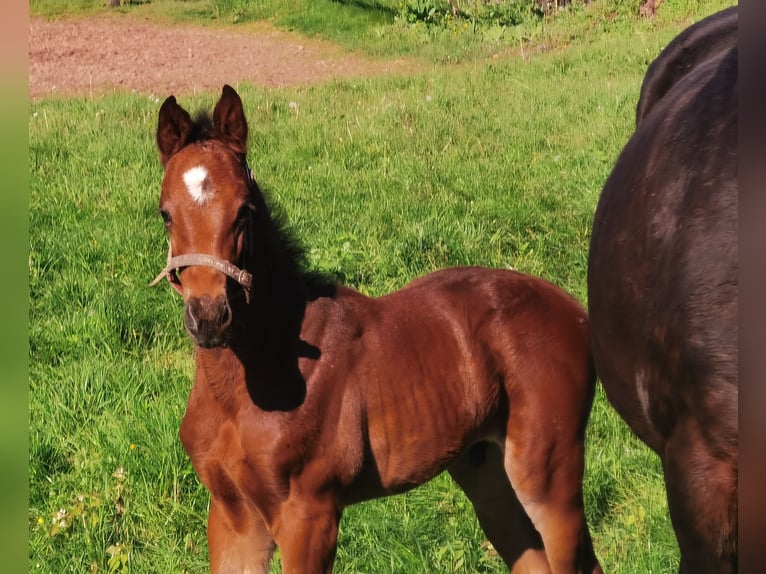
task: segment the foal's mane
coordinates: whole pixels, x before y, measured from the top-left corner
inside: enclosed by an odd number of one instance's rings
[[[210,112],[207,110],[200,110],[196,112],[192,118],[192,126],[188,138],[187,143],[192,143],[216,139],[220,137],[213,125],[213,121]]]
[[[248,184],[252,200],[258,205],[256,231],[261,240],[265,239],[269,245],[273,260],[269,262],[280,275],[280,279],[290,281],[294,286],[301,285],[306,289],[309,298],[333,293],[338,280],[328,274],[309,269],[305,248],[289,224],[285,211],[269,197],[270,193],[260,187],[254,177],[250,177]],[[209,110],[198,110],[192,118],[192,126],[188,137],[187,144],[221,139],[215,127]],[[246,155],[242,157],[243,166],[247,167]],[[257,270],[249,270],[257,274]]]
[[[263,220],[268,220],[267,228],[262,227],[263,233],[268,235],[272,242],[272,252],[279,260],[275,262],[283,273],[283,277],[301,284],[305,287],[310,299],[323,295],[330,295],[334,293],[339,278],[309,268],[305,247],[295,234],[294,229],[290,226],[286,213],[279,204],[271,201],[269,192],[261,189],[253,178],[250,183],[252,192],[259,196],[265,208],[266,216],[259,220],[260,224],[264,224]]]

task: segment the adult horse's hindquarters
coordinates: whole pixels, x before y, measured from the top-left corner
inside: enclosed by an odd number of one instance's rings
[[[170,237],[170,254],[164,274],[185,299],[185,325],[195,343],[195,381],[181,428],[181,439],[199,477],[212,494],[207,534],[213,573],[266,572],[276,543],[285,573],[331,572],[341,512],[350,503],[411,489],[447,469],[471,499],[487,537],[514,572],[565,573],[600,572],[583,513],[584,434],[595,385],[586,312],[573,298],[547,281],[508,270],[461,268],[435,272],[388,296],[373,298],[304,271],[300,250],[270,214],[270,210],[246,163],[248,129],[239,95],[226,85],[211,119],[192,120],[171,95],[160,108],[157,141],[165,173],[159,207]]]
[[[644,83],[636,131],[623,150],[604,187],[594,218],[588,270],[588,297],[594,360],[608,398],[631,428],[662,460],[671,517],[681,551],[681,572],[737,572],[738,341],[737,304],[737,17],[736,8],[714,15],[669,45],[651,66]],[[686,42],[699,49],[692,53],[683,49]]]
[[[656,59],[649,66],[642,84],[638,103],[636,107],[636,124],[638,125],[651,110],[657,102],[687,74],[696,70],[702,63],[711,58],[717,58],[737,44],[738,14],[738,6],[733,6],[710,16],[689,27],[674,38]]]

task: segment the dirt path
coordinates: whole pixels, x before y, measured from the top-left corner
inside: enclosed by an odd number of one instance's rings
[[[131,90],[160,96],[218,89],[225,83],[235,84],[244,80],[257,85],[277,87],[315,83],[334,78],[347,78],[389,73],[406,73],[416,68],[417,64],[408,60],[379,60],[348,53],[331,43],[277,30],[262,22],[236,31],[184,25],[162,25],[118,14],[110,14],[86,19],[50,21],[34,18],[29,21],[29,92],[32,99],[50,95],[94,95],[114,90]]]

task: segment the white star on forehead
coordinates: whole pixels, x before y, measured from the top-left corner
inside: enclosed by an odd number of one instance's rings
[[[208,177],[208,171],[202,166],[196,166],[186,171],[183,175],[183,179],[189,193],[196,203],[202,205],[213,196],[213,190]]]

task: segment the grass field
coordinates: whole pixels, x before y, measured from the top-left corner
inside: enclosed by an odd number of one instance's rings
[[[638,3],[595,1],[552,20],[529,20],[524,31],[502,33],[528,38],[526,56],[485,57],[514,42],[487,44],[488,25],[458,50],[426,25],[396,46],[392,30],[404,28],[400,6],[383,2],[323,2],[323,16],[348,11],[345,37],[334,31],[325,35],[360,50],[368,37],[375,53],[412,53],[429,41],[433,66],[410,78],[382,77],[271,91],[239,83],[251,128],[250,165],[306,247],[311,264],[372,296],[384,293],[439,267],[467,264],[514,268],[549,278],[585,301],[585,277],[591,218],[602,185],[633,126],[638,89],[647,64],[682,27],[730,3],[666,0],[657,21],[640,21],[626,8]],[[192,377],[192,346],[183,329],[181,300],[166,286],[150,289],[146,284],[164,264],[167,243],[157,209],[161,169],[153,143],[159,101],[153,96],[126,93],[93,98],[47,99],[30,103],[30,237],[29,572],[203,572],[207,563],[205,533],[207,494],[199,484],[176,436]],[[362,573],[503,572],[503,564],[488,548],[468,501],[447,476],[407,494],[350,507],[342,519],[336,571]],[[586,507],[598,555],[607,573],[663,573],[677,570],[678,554],[667,512],[659,462],[626,428],[598,390],[588,432]],[[218,2],[166,0],[124,8],[166,19],[214,19],[233,26]],[[303,2],[263,1],[256,16],[312,34],[323,33],[318,22],[289,20],[284,14]],[[31,0],[32,13],[88,12],[94,3]],[[186,108],[213,105],[218,93],[179,96]],[[353,5],[382,8],[354,21]]]

